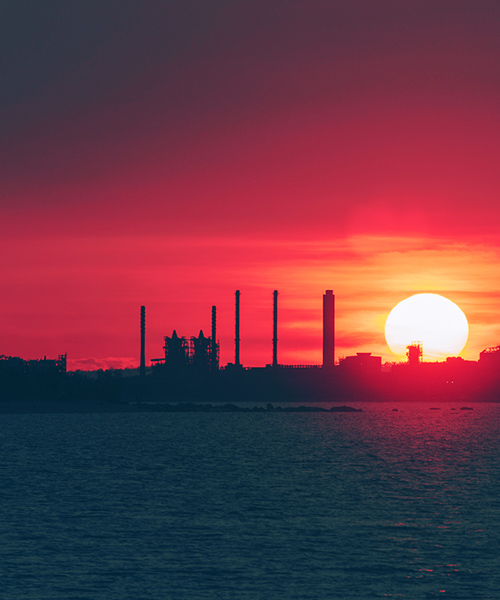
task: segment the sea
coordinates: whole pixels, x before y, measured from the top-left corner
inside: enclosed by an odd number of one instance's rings
[[[420,599],[435,598],[498,600],[500,596],[500,404],[488,403],[452,404],[358,402],[359,413],[307,413],[285,412],[30,414],[0,414],[0,597],[9,600],[225,600]]]

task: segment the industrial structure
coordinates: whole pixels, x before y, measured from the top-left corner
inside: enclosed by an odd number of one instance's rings
[[[357,352],[355,356],[347,356],[340,360],[339,366],[344,370],[348,370],[354,374],[365,374],[369,373],[373,374],[380,373],[381,369],[381,356],[374,356],[369,352]]]
[[[141,334],[141,343],[140,364],[140,376],[143,377],[145,376],[145,306],[141,306],[140,320]]]
[[[235,293],[235,365],[239,367],[241,366],[240,357],[240,292],[238,289]]]
[[[465,360],[459,357],[448,357],[446,362],[427,363],[422,361],[423,350],[421,342],[412,342],[406,349],[408,362],[381,366],[382,358],[365,351],[341,359],[335,367],[335,297],[332,290],[326,290],[323,296],[323,361],[321,365],[287,365],[278,363],[278,290],[273,291],[272,363],[261,367],[243,368],[240,356],[240,307],[241,293],[239,289],[235,293],[235,362],[220,368],[217,335],[217,307],[211,306],[211,337],[206,337],[201,329],[196,337],[179,336],[174,328],[171,336],[164,336],[163,357],[152,359],[153,369],[145,369],[145,306],[140,306],[140,377],[134,380],[124,377],[126,369],[103,371],[89,377],[79,372],[66,374],[66,355],[61,355],[55,360],[26,360],[16,357],[0,356],[0,382],[3,395],[12,399],[36,397],[115,398],[136,402],[145,398],[187,398],[195,400],[227,401],[259,399],[263,401],[278,399],[298,400],[321,399],[326,401],[350,399],[453,399],[476,397],[497,401],[500,396],[500,346],[482,351],[478,362]]]
[[[219,370],[219,346],[217,342],[216,331],[216,327],[217,313],[216,306],[212,306],[212,333],[210,343],[210,352],[211,370]]]
[[[201,329],[198,337],[180,337],[174,329],[171,337],[164,336],[164,357],[150,360],[154,366],[162,365],[171,369],[180,369],[191,366],[214,371],[219,370],[219,344],[216,339],[216,327],[217,317],[216,306],[212,306],[212,328],[211,337],[205,337]],[[335,363],[335,297],[332,290],[327,290],[323,296],[323,370],[333,370]],[[317,368],[322,365],[282,365],[278,363],[278,290],[273,290],[273,325],[272,348],[272,363],[268,366],[294,369]],[[240,325],[241,291],[235,290],[235,328],[234,349],[235,355],[234,364],[227,366],[241,368],[240,347],[241,342]],[[145,307],[141,306],[141,353],[140,374],[144,372]]]
[[[54,373],[67,373],[67,354],[60,354],[57,359],[47,359],[46,355],[43,359],[30,359],[26,360],[19,357],[15,357],[0,355],[0,371],[15,371],[27,374],[55,372]]]
[[[357,373],[365,375],[387,372],[387,369],[382,370],[382,360],[380,356],[373,356],[368,352],[359,352],[355,355],[339,358],[336,368],[335,357],[335,296],[332,290],[326,290],[323,296],[323,359],[321,365],[306,365],[302,364],[288,365],[278,363],[278,290],[273,290],[272,362],[265,367],[274,371],[276,377],[278,371],[314,371],[322,370],[326,377],[349,377]],[[217,307],[212,305],[211,337],[205,337],[201,329],[198,336],[180,337],[174,329],[172,335],[164,338],[164,357],[151,360],[154,365],[162,365],[172,370],[181,370],[186,367],[209,371],[219,371],[219,344],[216,339],[217,323]],[[240,333],[241,317],[241,291],[235,290],[235,314],[234,363],[230,363],[222,369],[243,369],[240,353],[241,337]],[[481,354],[479,362],[483,367],[500,370],[500,346],[484,350]],[[416,341],[406,347],[407,365],[413,368],[423,363],[423,349],[422,342]],[[144,372],[145,307],[141,306],[141,359],[140,374]],[[263,367],[246,367],[244,371],[257,371]],[[457,362],[449,358],[447,362],[449,367]]]
[[[420,364],[423,356],[423,347],[421,342],[416,341],[412,343],[406,347],[406,357],[407,355],[409,365],[414,366]]]
[[[274,289],[273,296],[273,352],[272,367],[278,367],[277,350],[277,346],[278,340],[277,335],[277,331],[278,313],[277,315],[278,307],[278,291]]]
[[[187,367],[197,368],[199,370],[207,370],[218,369],[219,355],[219,345],[217,342],[213,343],[212,338],[205,336],[201,329],[199,335],[188,338],[178,336],[176,330],[173,330],[172,336],[164,336],[164,357],[160,358],[152,359],[152,363],[156,365],[162,365],[170,370],[181,370]]]
[[[332,290],[327,290],[323,296],[323,368],[327,369],[331,369],[334,367],[335,355],[335,297]]]
[[[216,306],[212,306],[212,321],[211,323],[212,333],[211,337],[206,337],[201,329],[199,335],[188,338],[178,335],[174,328],[172,336],[164,336],[164,357],[160,358],[150,359],[154,366],[161,366],[172,372],[178,370],[182,371],[186,368],[192,368],[203,371],[215,370],[219,370],[219,344],[216,339]],[[145,328],[145,308],[141,306],[141,373],[142,371],[142,358],[144,349],[143,340]]]
[[[480,353],[479,361],[481,365],[496,369],[500,369],[500,346],[493,347],[487,348]]]

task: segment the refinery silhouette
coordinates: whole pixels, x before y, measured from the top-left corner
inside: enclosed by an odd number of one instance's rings
[[[220,345],[217,339],[217,307],[212,305],[211,320],[211,335],[207,337],[201,330],[198,336],[187,337],[179,336],[175,328],[170,336],[164,336],[163,356],[151,360],[151,366],[146,366],[146,306],[140,306],[140,369],[85,371],[67,372],[67,355],[59,355],[57,359],[25,360],[18,357],[0,356],[0,383],[5,401],[12,402],[29,399],[82,402],[95,401],[126,405],[156,406],[167,410],[170,402],[188,402],[191,409],[203,402],[265,402],[269,410],[273,401],[335,402],[369,400],[384,401],[426,400],[437,401],[448,400],[469,402],[476,400],[497,401],[500,390],[500,346],[482,351],[477,362],[449,356],[444,362],[424,362],[421,342],[414,342],[407,347],[407,362],[393,363],[390,369],[382,368],[382,358],[365,351],[335,361],[335,295],[328,289],[323,296],[323,342],[322,365],[285,365],[278,362],[278,290],[273,291],[273,319],[272,362],[262,367],[244,367],[240,358],[240,290],[235,291],[235,319],[234,362],[221,367],[219,357]]]

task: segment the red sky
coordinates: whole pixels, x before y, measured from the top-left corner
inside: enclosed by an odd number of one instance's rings
[[[5,75],[0,91],[1,171],[1,224],[0,353],[33,358],[67,352],[70,368],[138,365],[139,306],[147,305],[147,358],[161,356],[163,335],[210,333],[210,307],[217,304],[222,363],[233,360],[234,290],[242,290],[242,362],[257,366],[271,361],[272,290],[279,289],[279,361],[286,363],[321,362],[321,297],[325,289],[333,289],[337,299],[337,356],[368,350],[394,361],[383,335],[384,319],[395,304],[415,292],[439,292],[459,304],[470,322],[470,337],[462,356],[477,359],[480,350],[500,343],[499,203],[500,7],[496,1],[355,0],[319,2],[132,2],[128,0],[80,3],[19,1],[1,10],[0,57]]]

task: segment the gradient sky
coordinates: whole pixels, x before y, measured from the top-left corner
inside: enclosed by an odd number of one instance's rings
[[[500,3],[496,1],[428,0],[230,1],[21,0],[3,4],[0,13],[1,249],[0,354],[34,358],[68,352],[69,368],[137,366],[139,353],[139,307],[147,308],[147,358],[162,356],[163,335],[210,333],[210,306],[217,305],[222,364],[234,359],[234,290],[242,290],[242,363],[259,366],[272,361],[272,290],[279,289],[279,361],[285,363],[320,363],[322,293],[333,288],[337,301],[337,357],[368,350],[394,361],[383,334],[384,319],[396,303],[415,292],[439,292],[459,304],[470,322],[470,337],[462,356],[476,360],[483,348],[500,344],[500,77]]]

